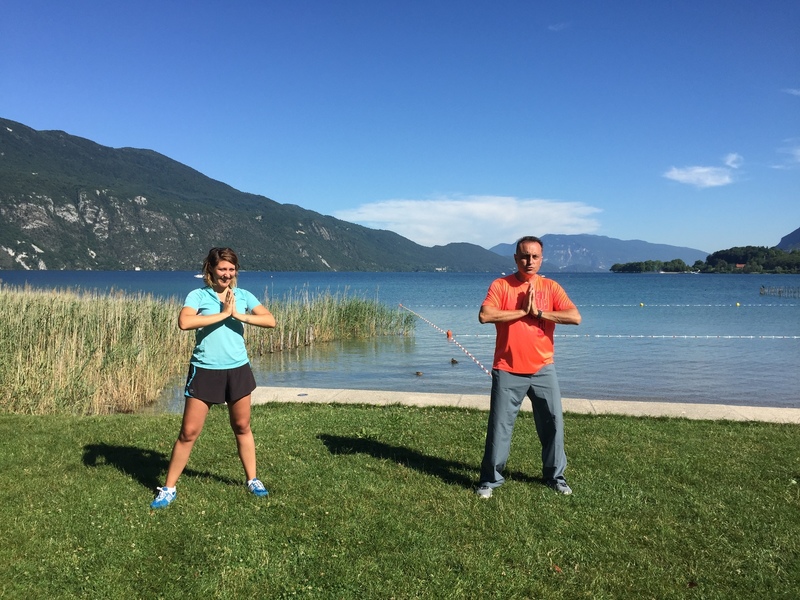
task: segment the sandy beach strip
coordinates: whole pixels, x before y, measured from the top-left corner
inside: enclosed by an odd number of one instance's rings
[[[704,420],[754,421],[779,423],[800,424],[800,408],[757,407],[720,404],[678,403],[611,400],[598,400],[563,398],[564,413],[626,415],[630,416],[671,417]],[[404,405],[422,407],[447,406],[489,410],[489,394],[477,395],[337,389],[274,387],[260,386],[252,394],[253,405],[273,402],[324,403],[383,405]],[[530,408],[530,404],[526,403],[523,408]]]

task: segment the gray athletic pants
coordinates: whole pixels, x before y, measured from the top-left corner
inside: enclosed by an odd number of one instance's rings
[[[564,433],[561,396],[555,366],[551,364],[544,367],[532,375],[518,375],[496,369],[492,370],[491,400],[484,455],[481,466],[480,486],[499,487],[504,481],[502,474],[509,456],[513,428],[525,396],[531,399],[537,433],[542,446],[542,472],[544,481],[563,480],[567,462],[564,446]]]

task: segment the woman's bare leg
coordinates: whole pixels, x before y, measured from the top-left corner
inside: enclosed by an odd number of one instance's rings
[[[254,438],[250,427],[251,407],[251,396],[248,395],[238,400],[229,404],[229,412],[230,424],[235,436],[240,459],[244,468],[246,479],[248,481],[256,477],[256,458]]]
[[[177,482],[187,463],[194,444],[203,429],[204,423],[209,410],[209,405],[203,401],[192,397],[187,397],[185,405],[181,429],[177,440],[174,445],[166,478],[166,487],[175,487]]]

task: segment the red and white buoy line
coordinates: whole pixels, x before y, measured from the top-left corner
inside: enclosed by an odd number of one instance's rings
[[[800,340],[800,335],[688,335],[684,334],[660,335],[620,334],[554,334],[554,338],[572,338],[576,339],[581,338],[608,339],[675,339],[710,340],[714,339],[735,340]],[[472,337],[476,338],[485,337],[494,337],[494,335],[486,334],[465,334],[460,337]]]
[[[451,330],[445,330],[409,308],[401,304],[398,305],[403,309],[406,310],[431,326],[438,331],[446,335],[447,340],[454,343],[457,346],[476,364],[488,375],[491,376],[490,372],[481,362],[456,340]]]

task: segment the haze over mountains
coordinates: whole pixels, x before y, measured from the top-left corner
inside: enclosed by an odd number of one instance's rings
[[[515,268],[506,243],[489,250],[467,242],[427,248],[389,231],[371,229],[288,204],[281,204],[263,196],[241,192],[154,151],[128,148],[114,149],[59,131],[38,131],[0,117],[0,269],[195,270],[210,247],[228,245],[237,249],[245,269],[283,271],[403,271],[510,272]],[[546,246],[544,271],[607,271],[613,263],[682,258],[688,265],[707,257],[706,251],[587,235],[548,235],[544,232],[534,232],[543,236]]]
[[[662,244],[654,244],[638,240],[622,240],[596,235],[568,235],[546,234],[541,237],[544,247],[543,271],[557,270],[561,271],[600,272],[608,271],[613,264],[652,260],[667,262],[679,258],[689,265],[694,264],[696,260],[705,261],[709,253],[703,251]],[[491,250],[507,256],[514,256],[515,244],[497,244]],[[633,256],[645,256],[648,258],[629,258]]]

